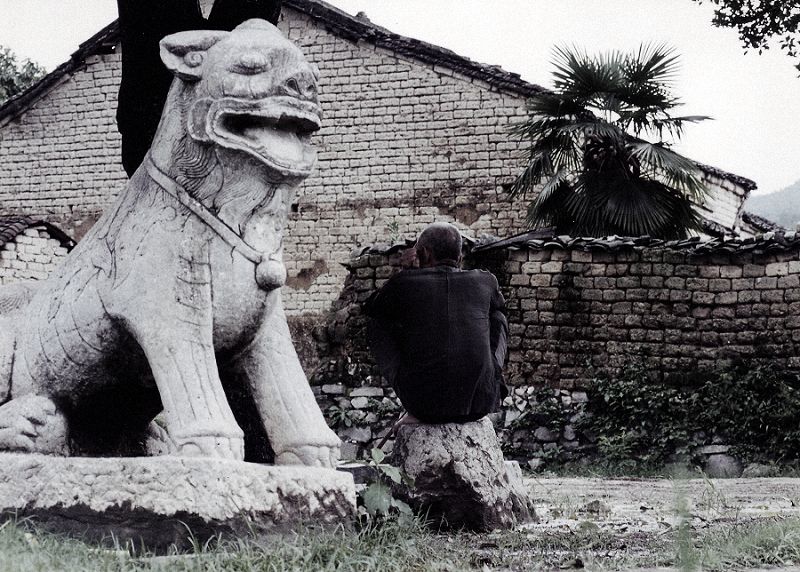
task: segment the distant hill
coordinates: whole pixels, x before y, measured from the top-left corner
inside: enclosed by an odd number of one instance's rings
[[[780,191],[764,195],[755,196],[751,195],[744,205],[744,210],[764,217],[793,231],[800,220],[800,180]]]

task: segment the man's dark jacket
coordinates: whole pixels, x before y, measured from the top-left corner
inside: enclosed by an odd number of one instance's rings
[[[370,337],[373,351],[385,377],[389,379],[406,410],[421,421],[435,423],[472,421],[495,411],[505,390],[500,373],[505,358],[508,327],[504,312],[504,301],[494,275],[480,270],[463,271],[448,264],[429,268],[405,270],[392,277],[367,303],[366,312],[372,319]]]

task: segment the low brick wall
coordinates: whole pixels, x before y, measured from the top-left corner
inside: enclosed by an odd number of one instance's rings
[[[637,246],[635,241],[529,241],[504,248],[479,248],[465,258],[467,266],[489,269],[497,276],[506,300],[510,328],[508,378],[512,385],[548,386],[568,389],[582,386],[598,370],[613,372],[633,356],[641,356],[651,367],[654,377],[665,378],[691,370],[726,366],[732,359],[769,357],[781,368],[800,372],[800,240],[793,234],[758,240],[661,243],[657,246]],[[400,246],[390,249],[373,249],[350,261],[348,283],[334,310],[328,329],[336,341],[348,335],[348,355],[355,359],[370,359],[364,347],[359,304],[397,270]]]
[[[592,447],[594,436],[578,435],[569,417],[581,415],[590,379],[602,371],[612,375],[636,357],[645,360],[654,380],[678,379],[697,370],[723,368],[738,358],[768,358],[781,369],[800,372],[800,239],[793,234],[740,241],[687,241],[668,243],[649,240],[579,240],[517,241],[500,248],[484,247],[473,250],[465,259],[465,266],[489,269],[497,276],[507,302],[510,333],[506,381],[513,387],[498,424],[508,452],[544,457],[556,450],[571,459]],[[362,303],[396,271],[404,245],[368,250],[350,260],[345,288],[316,336],[322,355],[311,379],[329,420],[340,419],[360,390],[375,387],[390,395],[369,353]],[[537,425],[535,418],[545,399],[564,406],[567,422],[557,428]],[[345,432],[339,431],[353,453],[371,447],[378,432],[356,432],[357,420]],[[379,404],[375,403],[361,411],[376,412]]]
[[[21,280],[35,280],[46,279],[68,254],[68,249],[59,239],[52,236],[45,226],[34,226],[25,230],[7,243],[0,245],[0,285]]]
[[[624,245],[611,248],[599,241],[574,242],[572,247],[562,243],[536,241],[512,250],[487,251],[474,257],[473,264],[494,268],[506,298],[511,331],[508,374],[512,382],[566,388],[583,386],[595,370],[615,371],[633,356],[642,356],[657,379],[671,378],[693,370],[721,368],[738,358],[769,358],[781,369],[800,371],[800,241],[791,236],[731,243],[713,241],[706,243],[688,241],[655,247]]]

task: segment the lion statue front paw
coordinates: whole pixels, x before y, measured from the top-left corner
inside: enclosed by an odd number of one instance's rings
[[[276,465],[297,465],[314,466],[326,468],[336,468],[339,461],[340,448],[337,446],[324,446],[306,445],[289,449],[276,455],[275,462]]]

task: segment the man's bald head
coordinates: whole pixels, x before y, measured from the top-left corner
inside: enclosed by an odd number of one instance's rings
[[[462,247],[462,238],[458,229],[452,224],[441,222],[437,222],[426,227],[420,235],[417,241],[416,247],[422,266],[429,266],[440,262],[451,261],[456,263],[460,262]]]

